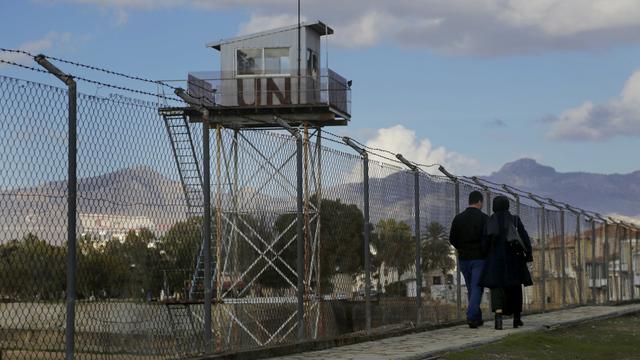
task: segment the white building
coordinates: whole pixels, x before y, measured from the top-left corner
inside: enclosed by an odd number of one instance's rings
[[[109,214],[79,213],[79,231],[82,236],[91,236],[101,242],[105,242],[114,239],[121,241],[125,240],[127,234],[131,231],[138,231],[144,228],[148,229],[154,233],[155,225],[151,219],[145,216],[134,216]]]

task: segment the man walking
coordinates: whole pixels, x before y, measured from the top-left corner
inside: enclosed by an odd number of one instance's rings
[[[483,202],[483,196],[481,192],[477,191],[472,191],[469,196],[469,207],[464,211],[456,216],[453,221],[450,230],[450,242],[456,249],[458,254],[460,269],[463,275],[467,289],[468,305],[466,315],[468,324],[471,329],[483,325],[482,314],[480,307],[483,292],[483,288],[478,285],[485,262],[485,255],[482,250],[482,238],[484,235],[484,229],[488,219],[488,216],[482,212]]]

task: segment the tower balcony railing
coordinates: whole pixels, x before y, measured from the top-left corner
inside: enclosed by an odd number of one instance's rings
[[[320,110],[325,109],[333,112],[339,117],[349,119],[351,112],[351,92],[350,83],[347,79],[330,69],[322,69],[316,73],[298,76],[294,74],[281,74],[277,71],[268,71],[263,74],[238,74],[234,72],[194,72],[190,73],[187,80],[165,80],[172,85],[185,88],[198,105],[223,108],[245,108],[266,109],[291,108],[286,111],[298,108],[311,108]]]

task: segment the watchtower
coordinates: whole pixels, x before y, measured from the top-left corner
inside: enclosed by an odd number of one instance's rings
[[[322,68],[322,38],[334,33],[331,28],[320,21],[285,27],[213,42],[206,44],[220,53],[220,71],[188,74],[187,92],[177,92],[189,105],[181,108],[169,107],[161,108],[185,195],[188,218],[205,218],[206,167],[201,166],[201,159],[212,159],[211,182],[211,273],[205,271],[204,261],[207,237],[203,237],[194,266],[188,297],[196,302],[203,298],[202,285],[209,281],[221,316],[229,320],[227,334],[239,331],[258,346],[288,341],[295,326],[311,329],[316,337],[322,322],[322,293],[320,277],[320,206],[322,198],[322,164],[321,143],[323,126],[346,126],[351,119],[350,98],[351,82],[326,67]],[[270,329],[258,314],[248,312],[251,306],[275,303],[288,310],[279,326]],[[295,231],[301,217],[304,221],[302,230],[304,251],[296,248],[302,233]],[[293,136],[264,132],[265,129],[288,130]],[[209,147],[208,127],[215,130]],[[230,334],[223,347],[233,346]],[[202,144],[198,143],[196,133],[204,134]],[[304,258],[304,271],[296,262]],[[302,207],[299,202],[302,193]]]

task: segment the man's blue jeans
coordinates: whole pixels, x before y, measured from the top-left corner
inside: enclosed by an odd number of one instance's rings
[[[482,313],[480,308],[483,292],[483,287],[478,286],[483,268],[485,264],[485,260],[460,260],[460,270],[464,277],[467,288],[468,306],[466,316],[468,321],[482,321]]]

